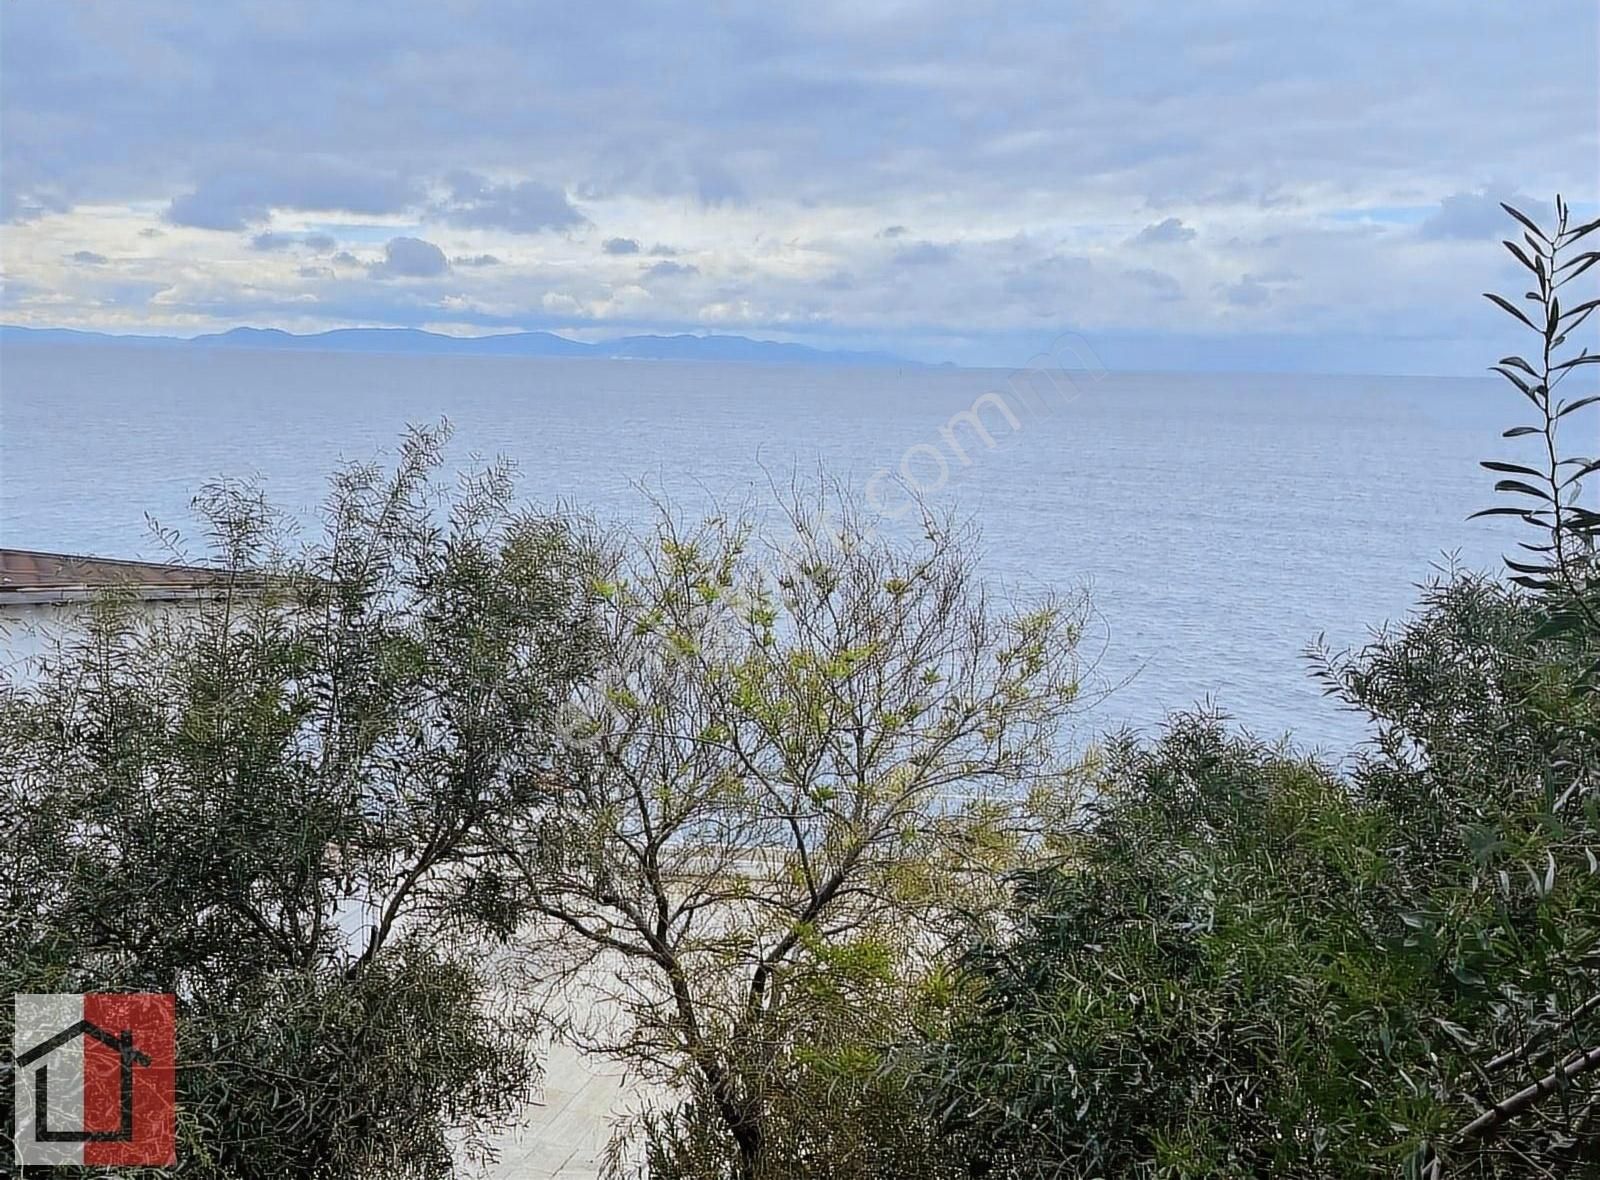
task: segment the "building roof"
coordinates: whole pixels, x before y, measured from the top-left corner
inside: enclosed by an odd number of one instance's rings
[[[219,588],[227,572],[206,567],[155,563],[111,558],[0,548],[0,602],[64,601],[108,590],[131,591],[143,598],[176,598],[197,596]]]

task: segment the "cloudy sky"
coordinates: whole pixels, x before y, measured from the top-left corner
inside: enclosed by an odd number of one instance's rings
[[[1500,324],[1475,292],[1506,282],[1498,199],[1538,202],[1559,190],[1583,212],[1597,203],[1597,11],[1595,0],[1391,0],[1334,5],[1164,0],[714,2],[665,4],[388,3],[11,0],[0,9],[0,131],[5,323],[189,335],[245,324],[309,331],[348,325],[408,325],[461,334],[544,328],[587,339],[643,331],[716,331],[978,364],[1017,365],[1064,332],[1081,333],[1114,366],[1421,372],[1479,371]]]

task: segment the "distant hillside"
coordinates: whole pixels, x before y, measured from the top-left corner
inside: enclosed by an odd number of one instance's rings
[[[39,329],[0,325],[0,344],[68,343],[84,345],[113,344],[126,347],[255,349],[429,355],[580,357],[603,359],[656,359],[836,365],[906,365],[915,363],[886,353],[816,349],[803,345],[723,335],[639,335],[592,343],[579,342],[546,331],[463,338],[406,328],[355,328],[299,336],[279,330],[242,327],[190,339],[167,336],[118,335],[63,329]]]

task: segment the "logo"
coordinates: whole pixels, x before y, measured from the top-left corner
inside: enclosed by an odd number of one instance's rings
[[[154,993],[16,995],[13,1048],[15,1161],[24,1165],[157,1166],[175,1164],[175,1008],[173,995]]]

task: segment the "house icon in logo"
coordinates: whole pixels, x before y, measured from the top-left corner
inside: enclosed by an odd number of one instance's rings
[[[125,1028],[115,1035],[84,1017],[16,1057],[15,1064],[19,1070],[39,1063],[34,1072],[34,1140],[43,1143],[128,1143],[134,1139],[134,1069],[151,1065],[151,1058],[136,1048],[132,1031]],[[80,1036],[91,1038],[117,1052],[120,1062],[119,1086],[120,1102],[120,1120],[117,1130],[52,1129],[48,1123],[51,1107],[48,1088],[48,1057]]]
[[[11,1080],[11,1143],[15,1164],[26,1167],[168,1167],[176,1164],[176,996],[170,993],[137,992],[15,994],[10,1052],[2,1062]]]

